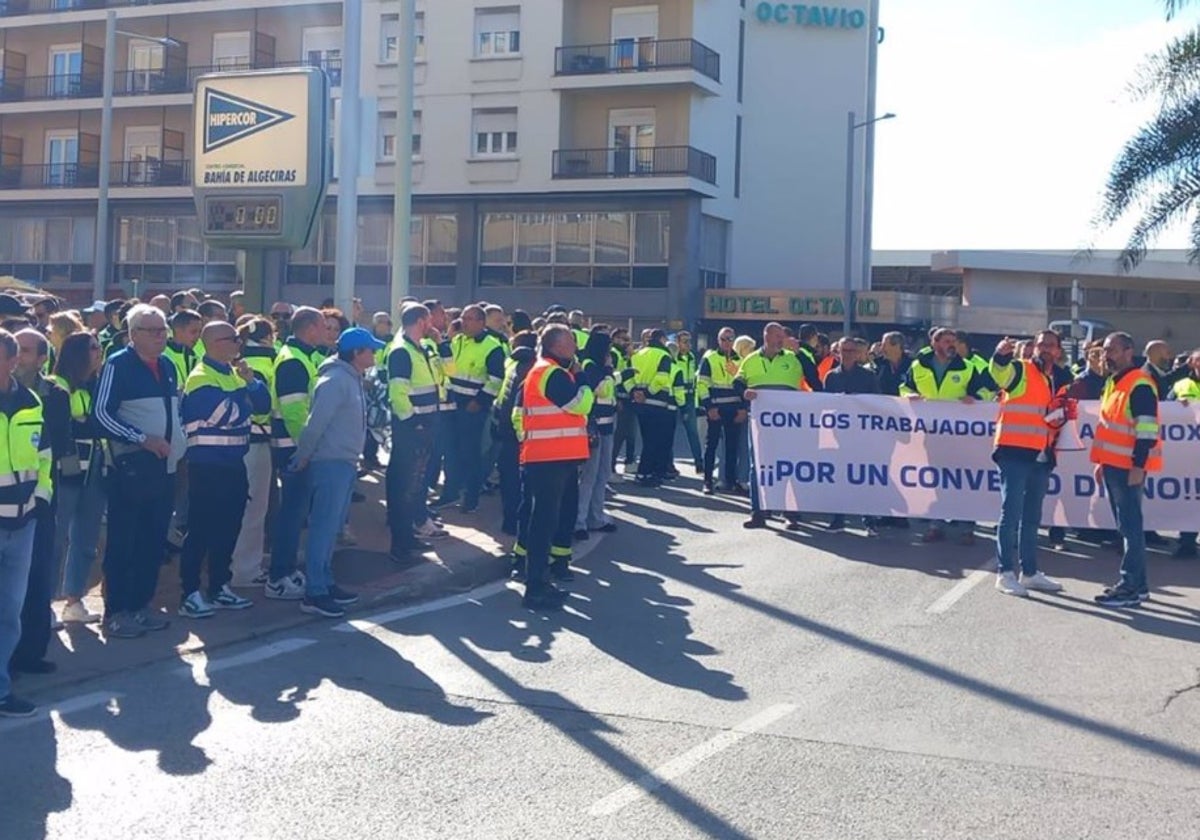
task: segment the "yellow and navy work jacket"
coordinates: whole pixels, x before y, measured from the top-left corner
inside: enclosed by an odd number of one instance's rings
[[[177,381],[182,390],[191,372],[195,367],[201,357],[197,355],[195,349],[186,347],[171,338],[164,349],[163,353],[175,368]]]
[[[451,344],[454,369],[449,375],[449,389],[457,405],[461,407],[475,399],[484,409],[490,406],[499,392],[503,380],[505,352],[503,344],[491,332],[485,331],[473,338],[462,333],[455,336]]]
[[[593,403],[589,416],[589,427],[601,436],[612,435],[615,429],[616,409],[616,383],[613,375],[605,375],[593,391],[594,397]],[[585,359],[582,364],[582,368],[585,372],[598,363],[590,359]]]
[[[287,463],[296,447],[307,421],[312,395],[318,377],[317,369],[322,360],[318,348],[304,344],[294,337],[290,337],[275,358],[272,383],[271,420],[272,447],[281,463]]]
[[[632,393],[641,392],[646,396],[641,405],[647,408],[661,410],[674,410],[677,405],[674,392],[675,382],[673,361],[669,353],[664,347],[653,345],[638,350],[632,357],[630,371],[623,379],[624,387]]]
[[[1200,381],[1190,375],[1189,377],[1176,382],[1172,389],[1173,394],[1176,400],[1187,400],[1200,402]]]
[[[394,338],[387,351],[388,396],[393,418],[400,423],[415,419],[422,425],[421,421],[431,420],[438,413],[439,401],[439,391],[436,377],[429,356],[429,348],[415,342],[402,333]]]
[[[253,414],[265,414],[270,408],[270,396],[266,385],[257,378],[248,384],[228,365],[217,362],[206,356],[191,372],[185,385],[181,409],[182,424],[187,439],[189,464],[225,464],[241,462],[249,448]]]
[[[934,365],[934,353],[916,356],[900,389],[901,396],[918,395],[928,400],[955,401],[969,396],[983,400],[992,378],[980,373],[977,368],[957,356],[951,357],[940,376]]]
[[[682,382],[685,393],[686,402],[695,404],[696,399],[698,368],[698,362],[696,356],[690,351],[686,353],[678,353],[676,363],[682,376]]]
[[[25,525],[34,511],[38,499],[50,502],[53,490],[52,469],[53,459],[49,438],[44,432],[43,406],[36,394],[13,379],[8,392],[0,396],[0,530],[15,530]]]
[[[739,399],[747,389],[760,390],[801,390],[804,374],[800,359],[792,352],[786,349],[782,349],[772,356],[767,356],[761,348],[746,356],[742,361],[734,380],[734,386]]]
[[[727,356],[717,349],[706,351],[699,365],[697,380],[697,392],[698,404],[707,411],[713,407],[723,411],[742,409],[743,401],[734,384],[741,362],[740,356],[732,351]]]
[[[273,394],[274,367],[277,353],[274,348],[247,343],[242,354],[248,365],[254,372],[257,379],[263,382],[268,390],[268,395]],[[272,418],[270,408],[264,412],[254,414],[251,419],[251,443],[271,443],[271,424]]]
[[[52,378],[69,394],[70,423],[73,446],[73,452],[61,459],[59,476],[62,480],[80,483],[88,474],[96,447],[97,435],[92,417],[92,409],[97,378],[93,378],[79,388],[72,388],[65,378],[57,375]]]
[[[455,410],[456,404],[449,390],[449,377],[454,369],[454,362],[449,341],[436,342],[433,338],[427,337],[421,341],[422,346],[426,348],[428,357],[433,371],[439,394],[439,414]]]

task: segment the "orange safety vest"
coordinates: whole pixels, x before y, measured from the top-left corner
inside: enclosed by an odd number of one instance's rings
[[[1008,390],[1003,391],[1000,401],[1000,410],[994,442],[996,446],[1015,447],[1043,452],[1052,444],[1054,432],[1045,422],[1045,416],[1053,397],[1049,383],[1033,362],[1026,360],[1019,360],[1015,363],[1023,366],[1022,393],[1015,397]]]
[[[1143,370],[1138,368],[1130,371],[1116,383],[1109,382],[1102,397],[1100,424],[1096,429],[1090,453],[1090,462],[1127,470],[1133,467],[1133,453],[1137,439],[1136,422],[1130,407],[1130,398],[1134,388],[1145,383],[1156,389],[1153,379]],[[1162,442],[1160,437],[1155,443],[1147,459],[1145,467],[1146,472],[1157,472],[1162,470]],[[1156,406],[1156,421],[1159,411]]]
[[[824,383],[830,371],[834,368],[836,360],[832,353],[821,360],[818,364],[818,375],[821,382]]]
[[[589,456],[586,416],[572,414],[562,409],[546,397],[543,382],[556,368],[574,380],[573,374],[551,360],[542,357],[531,368],[524,381],[522,405],[523,438],[520,447],[520,463],[568,461],[586,461]]]

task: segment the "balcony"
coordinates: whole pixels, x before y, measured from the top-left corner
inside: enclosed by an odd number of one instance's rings
[[[162,161],[152,160],[141,160],[137,161],[120,161],[112,163],[110,167],[110,187],[182,187],[191,185],[191,161],[179,160]]]
[[[0,166],[0,189],[12,190],[17,189],[49,189],[96,188],[98,184],[98,165],[78,163],[51,163],[30,165]]]
[[[716,185],[716,158],[711,155],[689,146],[660,146],[643,148],[566,149],[553,151],[552,178],[557,179],[630,179],[673,177],[691,178],[712,185]]]
[[[193,76],[188,72],[182,73],[158,69],[152,70],[117,71],[114,81],[114,95],[119,96],[153,95],[191,93]]]
[[[720,55],[694,39],[634,39],[604,44],[558,47],[555,54],[555,88],[590,88],[621,87],[633,85],[693,84],[714,95],[719,93],[720,73]]]
[[[94,97],[99,97],[102,92],[102,79],[98,76],[85,76],[82,72],[48,76],[32,76],[0,86],[0,100],[5,102],[24,101],[55,100]]]

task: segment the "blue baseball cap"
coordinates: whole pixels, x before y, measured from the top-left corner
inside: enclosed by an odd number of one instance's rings
[[[354,327],[343,330],[338,339],[338,352],[351,352],[366,349],[377,351],[386,347],[385,343],[377,339],[366,329],[359,327]]]

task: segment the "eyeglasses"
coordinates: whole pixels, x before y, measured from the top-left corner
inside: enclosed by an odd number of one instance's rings
[[[134,330],[156,336],[161,336],[166,334],[168,330],[164,327],[158,328],[148,328],[138,327]]]
[[[731,336],[719,336],[718,339],[721,342],[733,342],[734,338]]]

